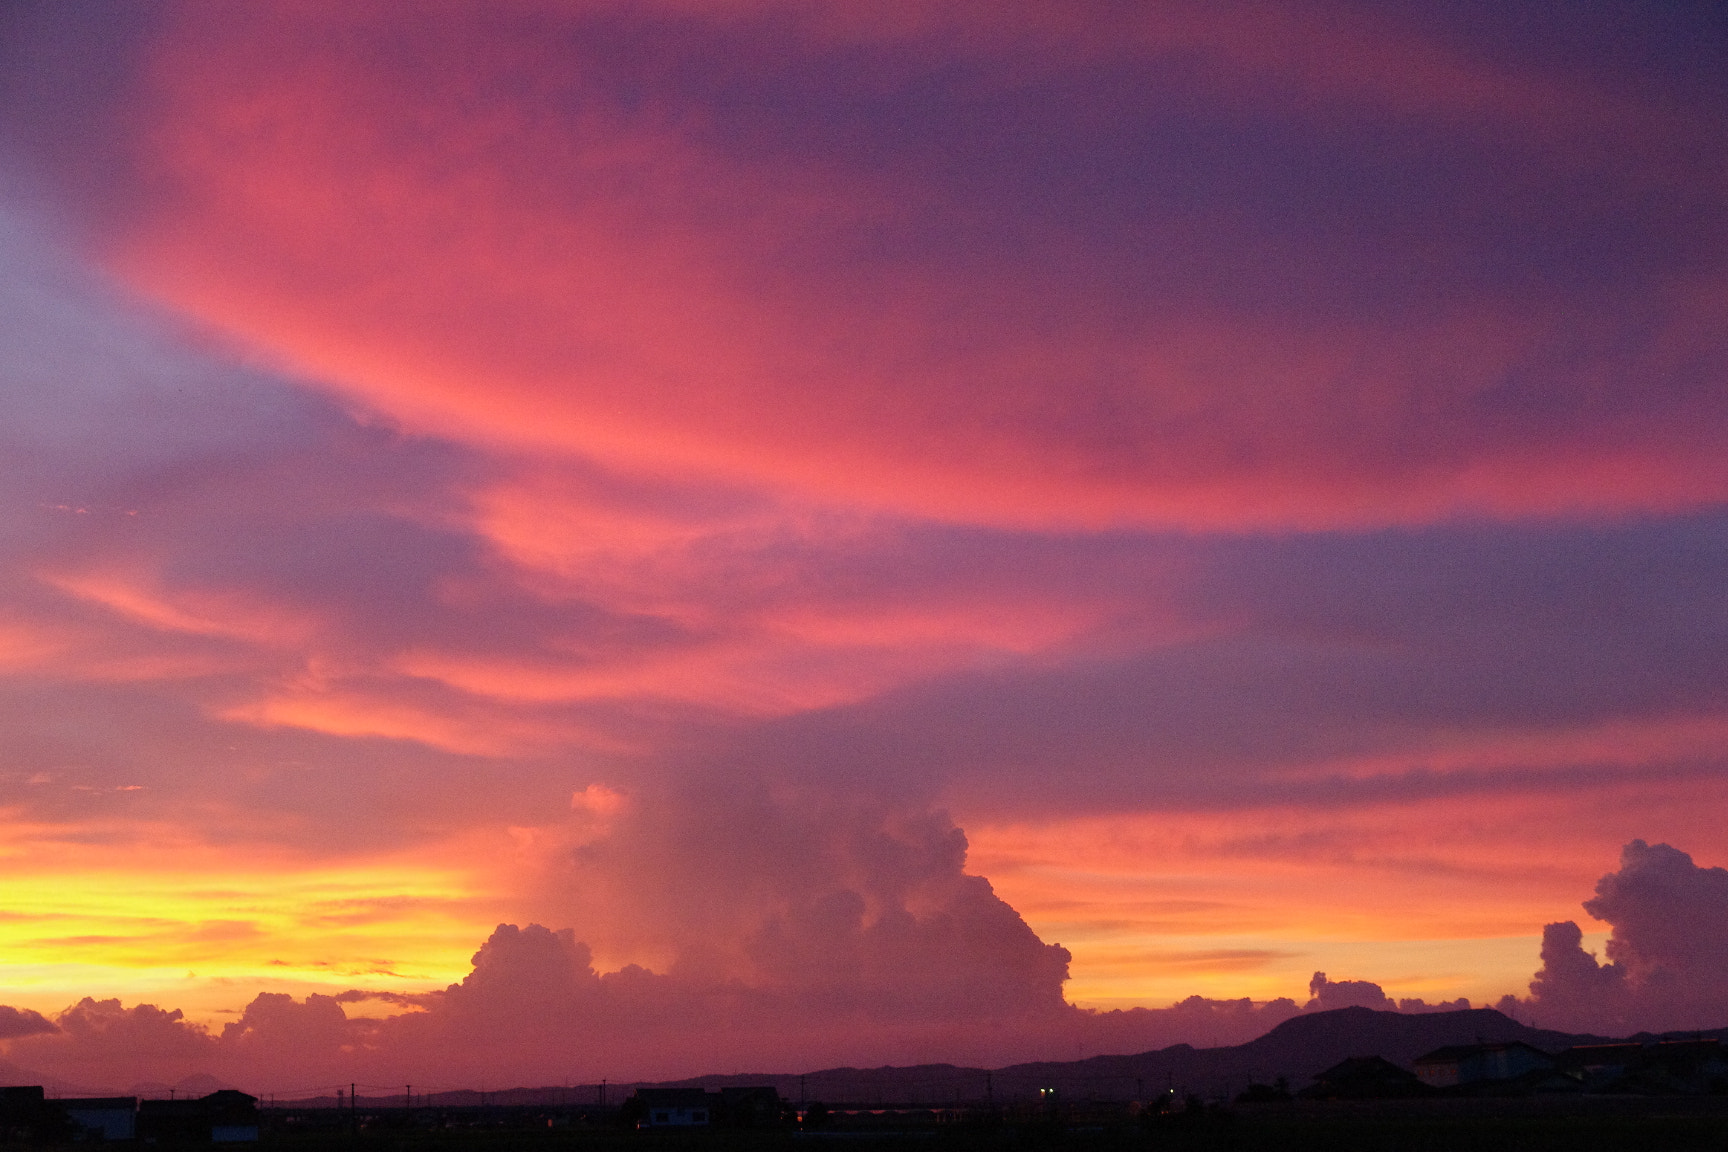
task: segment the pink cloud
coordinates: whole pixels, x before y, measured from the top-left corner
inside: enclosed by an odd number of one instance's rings
[[[1229,21],[1184,9],[1114,35],[1103,71],[1088,21],[1036,15],[1010,25],[967,8],[934,22],[965,27],[960,41],[903,12],[870,21],[751,5],[701,17],[684,10],[528,6],[506,21],[456,7],[403,27],[393,10],[311,6],[171,24],[158,41],[129,142],[151,191],[106,240],[114,263],[137,286],[415,427],[482,443],[568,453],[943,519],[1023,525],[1343,526],[1451,518],[1680,508],[1721,499],[1728,483],[1714,448],[1724,415],[1696,368],[1721,359],[1713,317],[1723,269],[1706,259],[1651,278],[1621,270],[1596,219],[1565,194],[1579,173],[1547,165],[1555,140],[1679,141],[1640,174],[1591,172],[1613,212],[1658,184],[1684,186],[1702,142],[1678,103],[1625,101],[1589,76],[1508,73],[1386,24],[1314,20],[1271,6]],[[1364,100],[1379,110],[1393,92],[1406,106],[1411,154],[1435,131],[1474,158],[1446,175],[1495,225],[1417,220],[1396,198],[1436,194],[1376,145],[1349,139]],[[1589,251],[1536,293],[1476,271],[1482,261],[1521,260],[1495,230],[1525,243],[1557,230]],[[921,106],[946,154],[863,121],[946,63],[966,69],[966,87]],[[1299,221],[1268,202],[1264,183],[1303,179],[1278,150],[1326,149],[1339,186],[1289,190],[1321,205]],[[1017,165],[997,129],[970,130],[966,108],[982,103],[1002,126],[1028,118],[1021,91],[1051,74],[1070,86],[1023,128]],[[1194,75],[1198,122],[1122,101],[1121,73],[1157,91]],[[1522,148],[1527,167],[1506,182],[1555,192],[1535,200],[1469,184],[1505,147]],[[1219,121],[1265,134],[1266,150],[1218,157],[1196,143]],[[1067,211],[1051,220],[1026,172],[1102,163],[1098,186],[1082,191],[1052,172],[1038,193]],[[754,115],[706,101],[731,82],[761,88]],[[1323,226],[1330,212],[1386,221],[1369,235]],[[1287,85],[1325,96],[1292,119]],[[801,88],[800,60],[829,77],[820,93]],[[1664,223],[1649,218],[1648,252],[1668,250]],[[1173,134],[1174,159],[1144,153],[1160,132]],[[1200,187],[1166,185],[1171,167],[1193,169]]]

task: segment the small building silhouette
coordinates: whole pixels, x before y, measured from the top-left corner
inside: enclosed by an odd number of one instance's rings
[[[1638,1064],[1643,1056],[1644,1046],[1636,1042],[1573,1046],[1559,1053],[1555,1059],[1558,1068],[1581,1083],[1587,1091],[1605,1091],[1623,1079],[1628,1069]]]
[[[1696,1095],[1728,1092],[1728,1053],[1717,1039],[1666,1040],[1644,1047],[1637,1061],[1627,1068],[1620,1081],[1609,1089],[1655,1095]]]
[[[145,1100],[139,1105],[137,1127],[139,1136],[147,1140],[220,1143],[255,1142],[259,1137],[257,1098],[233,1089],[223,1089],[200,1098],[180,1100]]]
[[[727,1086],[714,1093],[697,1088],[639,1088],[633,1099],[641,1127],[683,1127],[721,1125],[736,1127],[767,1127],[779,1123],[784,1104],[773,1086]]]
[[[42,1085],[0,1087],[0,1144],[25,1141],[46,1142],[59,1142],[70,1135],[64,1113],[47,1100]]]
[[[781,1120],[783,1103],[776,1088],[769,1086],[731,1086],[720,1089],[721,1104],[720,1117],[728,1126],[757,1128],[773,1126]]]
[[[89,1140],[130,1140],[135,1138],[138,1098],[129,1097],[63,1098],[54,1102],[66,1116],[71,1125],[74,1137]]]
[[[635,1095],[642,1108],[641,1125],[647,1127],[678,1127],[707,1126],[713,1123],[715,1111],[720,1102],[719,1094],[711,1094],[701,1089],[655,1088],[640,1088]]]
[[[1555,1057],[1522,1042],[1513,1041],[1504,1043],[1485,1043],[1445,1046],[1419,1057],[1414,1063],[1415,1074],[1431,1088],[1450,1088],[1481,1082],[1511,1081],[1535,1072],[1555,1068]]]
[[[1362,1099],[1395,1098],[1424,1095],[1433,1090],[1413,1073],[1376,1055],[1349,1058],[1316,1075],[1314,1083],[1297,1094],[1300,1099]]]
[[[1557,1066],[1591,1092],[1613,1094],[1664,1095],[1728,1094],[1728,1049],[1716,1038],[1662,1040],[1653,1044],[1633,1042],[1575,1046],[1557,1054]]]

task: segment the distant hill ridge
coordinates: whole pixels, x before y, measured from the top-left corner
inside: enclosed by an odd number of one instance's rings
[[[1351,1056],[1378,1055],[1406,1067],[1422,1054],[1445,1045],[1520,1041],[1550,1052],[1574,1045],[1611,1042],[1613,1038],[1529,1028],[1492,1008],[1409,1014],[1354,1007],[1294,1016],[1253,1041],[1237,1046],[1198,1049],[1186,1044],[1130,1055],[1103,1055],[1077,1061],[1024,1063],[989,1071],[944,1064],[870,1069],[836,1068],[803,1075],[805,1096],[826,1101],[926,1103],[983,1099],[987,1091],[998,1101],[1034,1098],[1040,1088],[1054,1088],[1066,1098],[1133,1098],[1172,1088],[1208,1095],[1238,1092],[1251,1081],[1269,1083],[1282,1076],[1299,1088],[1317,1073]],[[744,1083],[773,1084],[784,1094],[797,1095],[800,1077],[782,1075],[711,1075],[675,1082],[675,1086],[710,1087]],[[1728,1029],[1670,1034],[1728,1038]],[[1633,1039],[1656,1039],[1650,1033]]]
[[[676,1081],[609,1084],[607,1100],[615,1105],[637,1087],[698,1087],[710,1089],[734,1085],[773,1085],[786,1098],[861,1104],[938,1104],[995,1100],[1000,1103],[1036,1098],[1040,1089],[1053,1088],[1070,1100],[1145,1098],[1167,1089],[1213,1096],[1238,1093],[1250,1082],[1270,1083],[1281,1076],[1297,1089],[1329,1067],[1349,1057],[1377,1055],[1408,1068],[1422,1054],[1445,1045],[1520,1041],[1550,1052],[1574,1045],[1613,1042],[1614,1038],[1529,1028],[1492,1008],[1409,1014],[1354,1007],[1299,1015],[1242,1045],[1202,1049],[1183,1044],[1137,1054],[1097,1056],[1076,1061],[1026,1063],[990,1070],[946,1064],[827,1069],[803,1074],[773,1073],[713,1074]],[[568,1087],[520,1088],[485,1093],[491,1104],[560,1106],[595,1102],[597,1085]],[[417,1097],[427,1105],[461,1106],[480,1103],[481,1094],[465,1090]],[[1663,1036],[1728,1039],[1728,1027],[1712,1031],[1667,1033]],[[1661,1037],[1643,1032],[1628,1039],[1650,1041]]]

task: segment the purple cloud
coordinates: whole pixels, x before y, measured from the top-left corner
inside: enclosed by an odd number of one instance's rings
[[[1668,845],[1635,840],[1624,847],[1619,870],[1605,875],[1596,885],[1596,897],[1583,903],[1586,913],[1612,925],[1605,964],[1583,949],[1580,930],[1570,921],[1547,925],[1543,935],[1542,967],[1531,983],[1527,1006],[1551,1026],[1624,1032],[1636,1029],[1657,1031],[1718,1026],[1715,1022],[1728,1016],[1728,869],[1697,867],[1691,856]]]

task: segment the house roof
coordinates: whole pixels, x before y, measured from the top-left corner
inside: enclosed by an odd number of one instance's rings
[[[1432,1090],[1413,1073],[1378,1056],[1348,1058],[1317,1075],[1315,1083],[1296,1094],[1303,1099],[1400,1097],[1423,1094]]]
[[[757,1097],[778,1099],[778,1091],[774,1086],[768,1085],[760,1086],[725,1086],[720,1089],[721,1096],[728,1101]]]
[[[143,1100],[139,1106],[140,1112],[160,1116],[178,1115],[185,1116],[222,1113],[231,1115],[248,1114],[254,1111],[257,1103],[257,1097],[232,1089],[222,1089],[198,1098],[172,1098],[168,1100]]]
[[[1372,1056],[1348,1058],[1315,1076],[1316,1080],[1325,1083],[1345,1081],[1376,1080],[1407,1081],[1417,1079],[1412,1073],[1376,1055]]]
[[[716,1094],[711,1094],[700,1088],[639,1088],[635,1094],[648,1107],[675,1108],[708,1107],[718,1104],[720,1097]]]
[[[192,1117],[206,1115],[210,1106],[200,1099],[173,1098],[168,1100],[156,1099],[148,1099],[140,1101],[139,1110],[142,1115],[159,1118],[175,1116]]]

